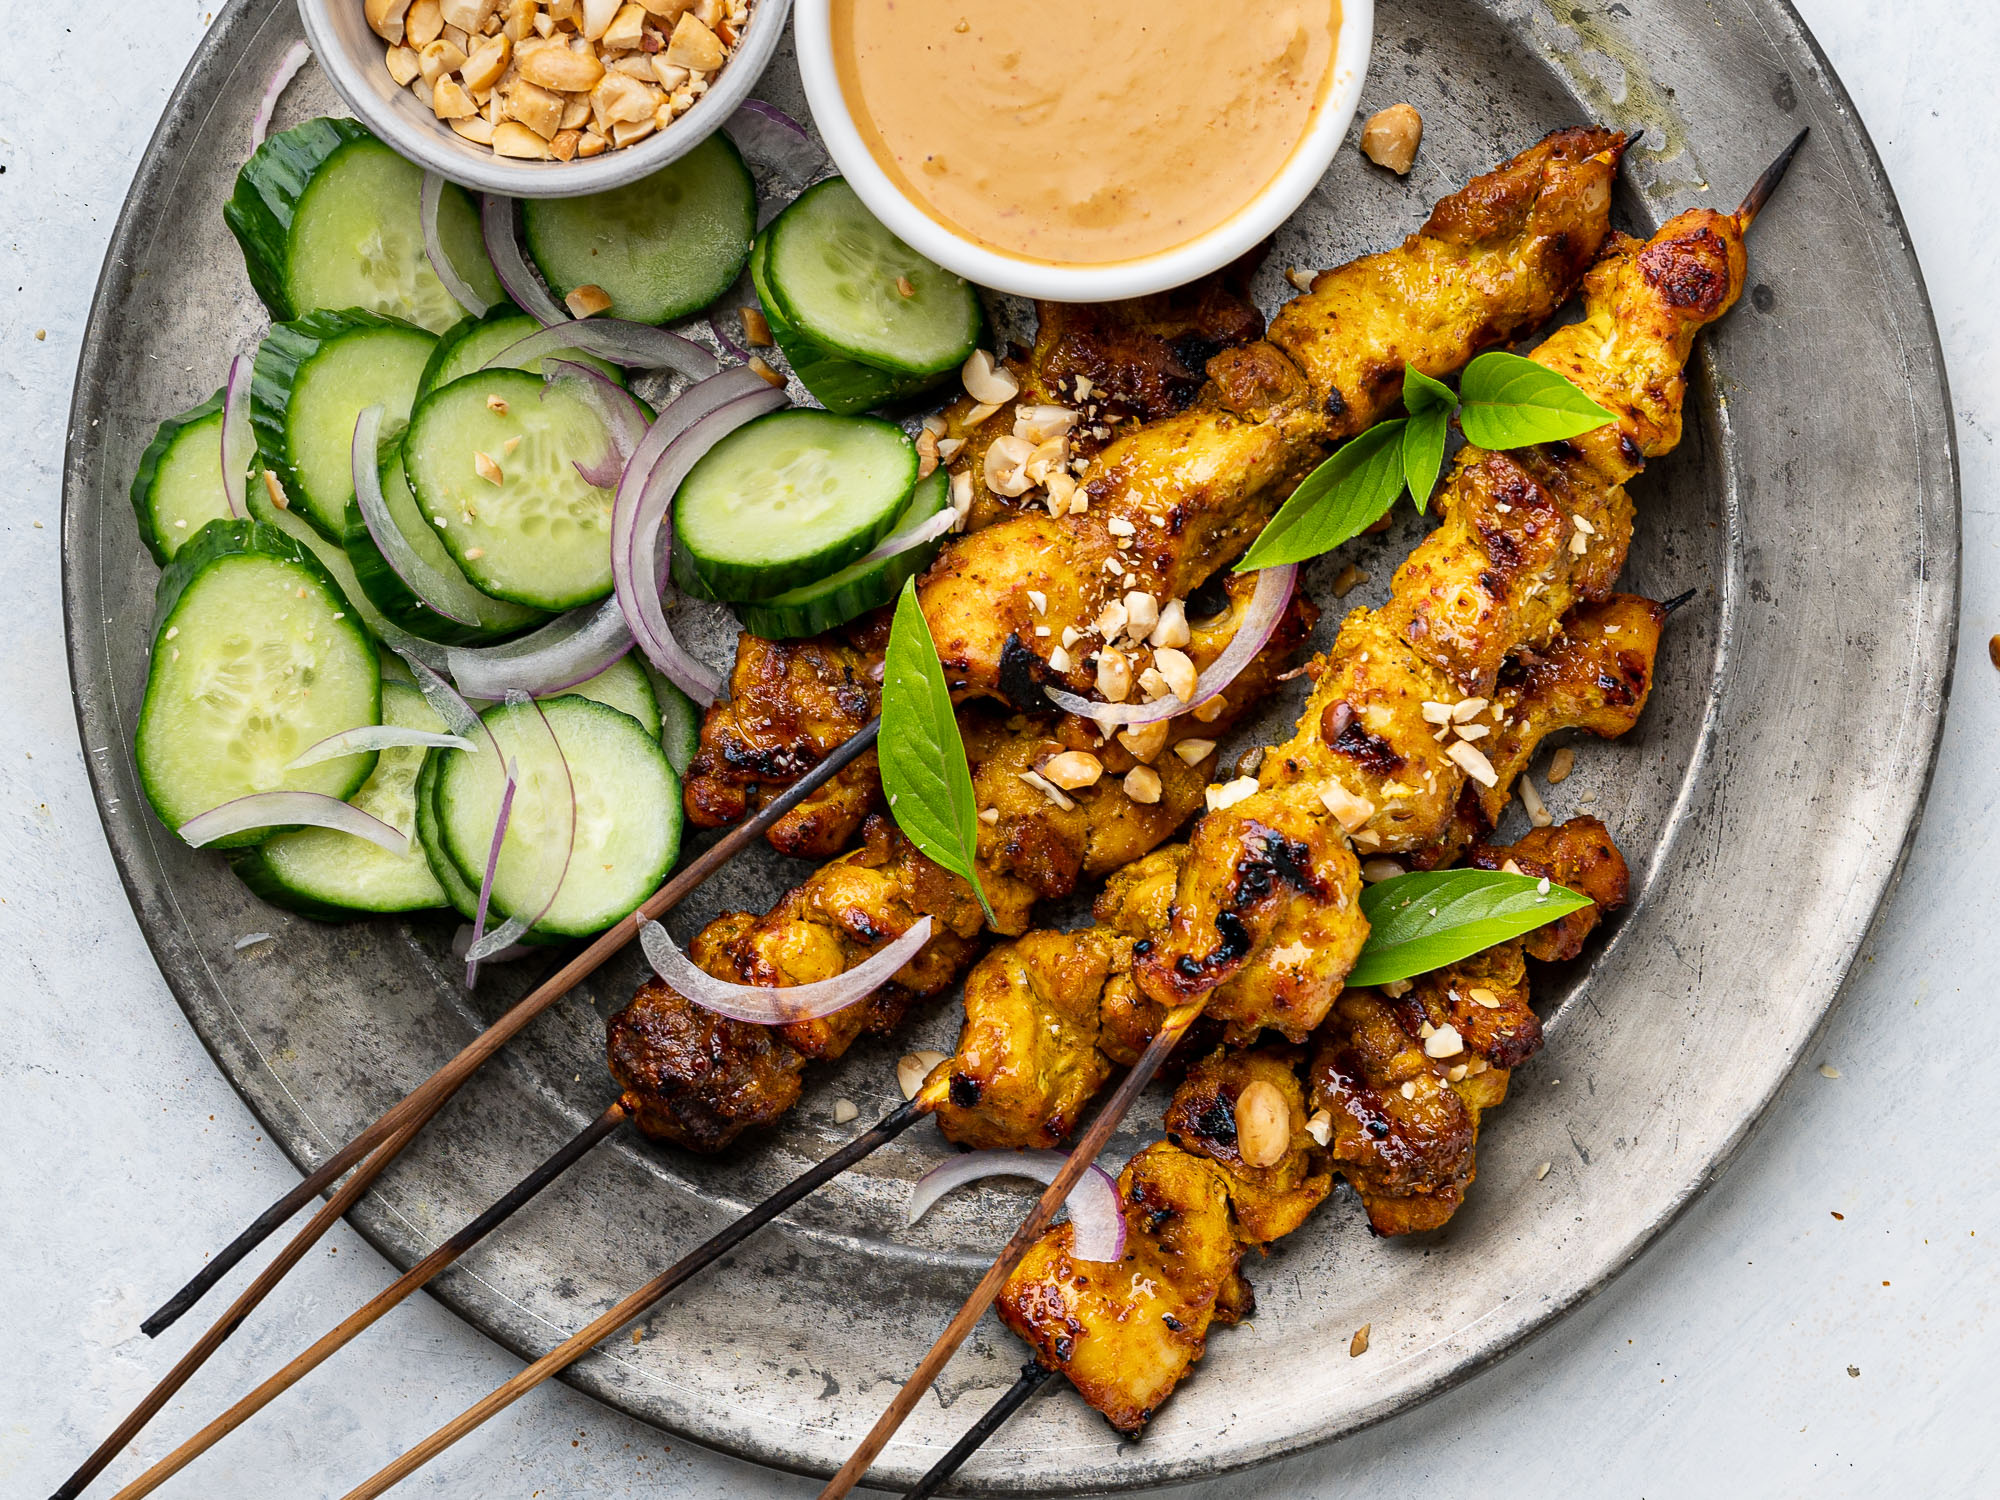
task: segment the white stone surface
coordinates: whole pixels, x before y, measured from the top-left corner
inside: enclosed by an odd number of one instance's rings
[[[1991,108],[2000,44],[1989,0],[1797,0],[1867,119],[1899,192],[1928,277],[1954,383],[1966,502],[1964,646],[1931,808],[1898,892],[1812,1060],[1792,1081],[1733,1170],[1605,1294],[1499,1367],[1424,1408],[1339,1445],[1200,1490],[1201,1500],[1241,1495],[1818,1495],[1991,1493],[2000,1189],[1982,1069],[2000,1046],[2000,1014],[1991,997],[2000,842],[1993,748],[2000,719],[1986,641],[1999,628],[2000,304],[1992,293],[2000,139]],[[0,1441],[0,1495],[44,1496],[183,1349],[184,1334],[150,1344],[136,1330],[148,1303],[294,1178],[182,1022],[122,898],[86,786],[61,645],[57,515],[65,411],[91,289],[128,178],[209,11],[191,0],[10,6],[0,38],[0,495],[0,595],[9,624],[0,658]],[[165,1491],[214,1498],[336,1495],[515,1370],[515,1360],[419,1298]],[[808,1496],[813,1485],[693,1449],[551,1385],[493,1423],[401,1491],[449,1496]],[[382,1262],[343,1227],[169,1408],[111,1474],[124,1479],[387,1281]]]

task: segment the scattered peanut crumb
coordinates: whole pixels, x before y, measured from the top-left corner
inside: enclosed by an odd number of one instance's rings
[[[635,1328],[632,1333],[631,1338],[631,1343],[635,1346],[639,1345],[642,1341],[643,1337],[643,1330]]]
[[[843,1097],[835,1101],[832,1111],[833,1120],[837,1124],[846,1124],[858,1117],[859,1111],[857,1105]]]
[[[785,384],[785,379],[766,361],[760,356],[752,356],[747,365],[761,378],[773,387],[782,388]]]
[[[1355,588],[1369,581],[1370,574],[1354,564],[1348,564],[1333,582],[1332,591],[1336,597],[1344,597]]]
[[[1823,1064],[1818,1068],[1821,1075],[1829,1079],[1839,1079],[1842,1075],[1839,1070],[1828,1064]]]
[[[1570,775],[1574,768],[1575,757],[1574,752],[1570,747],[1565,746],[1557,750],[1552,757],[1546,776],[1549,785],[1558,785]]]
[[[479,477],[496,486],[504,484],[504,474],[499,464],[485,452],[476,450],[472,460],[475,472]]]
[[[1552,1162],[1548,1161],[1544,1161],[1538,1168],[1536,1172],[1536,1180],[1539,1181],[1545,1178],[1552,1168]]]
[[[1351,1358],[1357,1358],[1366,1353],[1369,1347],[1372,1324],[1365,1324],[1356,1331],[1351,1338],[1349,1352]]]
[[[564,303],[574,317],[584,319],[609,310],[612,305],[612,299],[602,288],[594,284],[587,283],[575,288],[565,296]]]
[[[895,284],[898,295],[906,299],[913,297],[916,293],[913,285],[905,275],[898,275]]]
[[[759,308],[744,307],[739,311],[746,343],[754,348],[770,347],[773,341],[767,318]]]
[[[1371,161],[1400,175],[1406,175],[1411,169],[1421,141],[1423,126],[1421,114],[1407,102],[1392,105],[1371,115],[1364,125],[1361,140],[1361,150]]]
[[[1287,281],[1297,290],[1302,293],[1310,293],[1312,285],[1312,274],[1295,267],[1287,267],[1285,274]]]
[[[45,341],[47,336],[46,329],[37,329],[34,336],[37,341]],[[2000,637],[1995,637],[1996,651],[2000,653]],[[1996,664],[2000,664],[2000,655],[1996,655]]]
[[[489,409],[500,415],[506,415],[509,409],[507,401],[495,392],[487,396],[486,403]]]

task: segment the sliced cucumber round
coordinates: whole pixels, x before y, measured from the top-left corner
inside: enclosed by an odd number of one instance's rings
[[[703,710],[683,691],[647,662],[645,669],[661,713],[661,745],[677,777],[685,778],[687,769],[698,749]]]
[[[832,178],[805,190],[770,226],[765,276],[786,321],[826,350],[896,374],[915,376],[940,374],[961,365],[977,345],[985,323],[977,294],[968,282],[913,251],[870,214],[844,179]]]
[[[745,631],[768,640],[818,635],[894,600],[907,579],[920,573],[944,546],[943,538],[875,561],[854,563],[827,577],[764,600],[738,605],[735,611]],[[918,484],[908,505],[893,527],[898,531],[917,524],[949,506],[949,481],[940,468]]]
[[[130,491],[141,538],[158,564],[164,567],[178,550],[210,520],[229,518],[228,502],[222,486],[221,445],[224,393],[219,391],[196,407],[163,421],[143,453]]]
[[[775,412],[750,422],[722,440],[694,466],[674,500],[674,569],[686,588],[713,598],[736,601],[764,599],[823,577],[858,559],[891,529],[910,498],[919,462],[912,442],[898,426],[879,419],[800,409]]]
[[[637,721],[650,737],[659,740],[662,732],[661,710],[650,676],[633,652],[614,662],[601,673],[566,690],[567,694],[584,697],[619,710]]]
[[[616,491],[584,481],[572,461],[593,458],[603,452],[607,438],[601,420],[580,397],[525,372],[495,368],[465,376],[423,398],[404,438],[405,471],[419,507],[470,581],[489,595],[542,609],[564,610],[611,593],[610,518]]]
[[[304,549],[278,531],[253,521],[211,521],[168,565],[159,584],[155,636],[135,742],[135,758],[142,786],[155,811],[170,829],[241,795],[297,789],[347,799],[365,782],[376,764],[371,752],[292,769],[288,764],[302,751],[333,733],[379,722],[381,681],[375,646],[331,580]],[[220,848],[257,843],[275,830],[253,830],[218,841]]]
[[[275,904],[332,921],[363,914],[435,909],[450,906],[448,895],[432,873],[416,833],[416,783],[429,751],[418,745],[381,750],[371,776],[348,801],[411,838],[410,847],[400,856],[351,834],[324,828],[308,828],[272,837],[237,860],[234,870],[252,890]],[[415,687],[388,680],[382,686],[382,722],[388,725],[440,732],[446,727]]]
[[[526,245],[543,277],[560,299],[582,285],[598,285],[611,299],[610,316],[657,325],[687,316],[715,301],[741,274],[755,226],[755,184],[735,146],[719,131],[658,172],[613,191],[579,197],[525,200],[522,205]]]
[[[505,302],[482,317],[467,317],[442,334],[419,382],[418,399],[455,380],[484,368],[512,345],[540,330],[540,323]],[[626,384],[625,372],[614,364],[578,351],[566,351],[560,355],[538,357],[518,367],[539,375],[545,358],[559,357],[592,366],[622,387]]]
[[[386,619],[417,636],[444,644],[475,644],[500,640],[548,620],[548,612],[478,594],[467,581],[462,587],[478,609],[461,611],[485,623],[469,623],[443,616],[412,591],[381,551],[356,502],[350,502],[342,543],[361,589]],[[457,562],[420,511],[404,475],[400,429],[381,441],[379,477],[390,519],[421,560],[450,578],[462,578]]]
[[[828,410],[841,415],[857,414],[918,395],[949,380],[952,372],[914,376],[894,374],[837,354],[812,340],[786,318],[782,305],[769,287],[766,271],[770,235],[764,234],[754,243],[749,265],[751,279],[774,340],[802,384]]]
[[[415,785],[416,838],[431,872],[452,907],[468,922],[476,920],[478,891],[477,885],[468,883],[445,848],[436,810],[435,786],[445,760],[462,752],[441,749],[430,751],[423,763]]]
[[[533,709],[499,704],[483,713],[502,755],[456,753],[443,760],[432,790],[441,841],[460,874],[476,891],[488,857],[509,757],[518,767],[517,788],[494,876],[490,905],[505,917],[538,899],[545,841],[562,825],[561,802],[574,799],[574,840],[568,867],[557,896],[534,930],[545,935],[581,936],[601,931],[630,913],[663,882],[678,853],[681,824],[679,784],[656,739],[629,715],[588,699],[565,693],[541,704],[567,767],[567,779],[548,751],[547,739],[517,721]]]
[[[278,474],[292,509],[337,544],[344,537],[347,508],[353,497],[351,446],[357,416],[371,404],[383,406],[385,426],[407,420],[422,373],[437,340],[421,329],[357,309],[341,311],[316,310],[294,321],[274,324],[258,349],[253,370],[250,413],[261,463]]]
[[[333,581],[372,637],[379,641],[388,639],[393,628],[361,587],[354,566],[343,545],[327,539],[292,510],[278,508],[260,473],[254,472],[247,477],[246,502],[250,518],[280,532],[310,555]]]
[[[315,309],[358,307],[441,332],[466,314],[430,268],[418,212],[423,173],[352,120],[320,118],[267,138],[241,170],[223,217],[240,244],[252,284],[276,320],[291,320]],[[475,207],[464,189],[445,183],[437,221],[442,248],[471,287],[491,303],[505,295],[485,254]]]

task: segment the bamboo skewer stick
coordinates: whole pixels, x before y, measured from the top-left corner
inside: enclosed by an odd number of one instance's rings
[[[930,1500],[978,1448],[1023,1405],[1055,1377],[1056,1371],[1031,1362],[1024,1366],[1020,1377],[978,1420],[970,1430],[904,1495],[903,1500]]]
[[[1071,1185],[1095,1156],[1174,1043],[1205,1007],[1206,997],[1172,1010],[1133,1070],[1077,1144],[1063,1170],[884,1413],[820,1495],[820,1500],[842,1500],[865,1475],[868,1468],[954,1353],[1063,1202]],[[1745,231],[1754,222],[1784,177],[1810,131],[1803,129],[1759,176],[1734,214]],[[956,1445],[946,1457],[954,1469],[1021,1404],[1011,1389],[975,1426],[976,1439]],[[928,1495],[929,1474],[915,1493]],[[1667,607],[1676,608],[1691,596],[1683,594]]]
[[[426,1121],[479,1066],[522,1028],[631,941],[643,920],[658,919],[769,829],[771,825],[873,745],[880,725],[877,719],[833,751],[809,773],[715,843],[637,909],[606,932],[492,1024],[475,1041],[278,1200],[141,1325],[149,1336],[158,1336],[270,1234],[412,1116]]]
[[[616,1102],[492,1205],[347,1319],[118,1492],[112,1500],[141,1500],[238,1427],[465,1254],[628,1119],[623,1102]]]
[[[656,1303],[785,1210],[916,1123],[924,1115],[914,1103],[904,1103],[868,1131],[798,1177],[711,1237],[708,1241],[620,1302],[352,1491],[344,1500],[367,1500],[380,1495],[481,1424],[590,1351],[596,1345],[647,1312]]]

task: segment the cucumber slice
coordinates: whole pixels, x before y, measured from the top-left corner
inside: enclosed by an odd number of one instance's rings
[[[274,790],[304,790],[345,798],[355,793],[375,768],[372,752],[288,770],[296,755],[332,733],[380,721],[380,673],[375,647],[338,590],[305,550],[279,532],[250,520],[211,521],[169,564],[160,581],[151,662],[136,733],[135,760],[147,798],[169,829],[236,797]],[[252,845],[276,830],[252,830],[217,842],[220,847]]]
[[[358,307],[441,333],[466,314],[433,272],[426,257],[419,213],[422,173],[352,120],[320,118],[269,137],[242,168],[223,217],[242,248],[250,280],[275,320],[291,320],[315,309]],[[446,182],[440,204],[439,232],[444,251],[474,290],[492,303],[505,295],[484,251],[476,210],[465,190]]]
[[[715,301],[741,274],[755,226],[756,185],[727,135],[718,131],[662,170],[617,190],[579,197],[525,200],[522,205],[526,247],[558,299],[584,284],[595,284],[611,297],[611,316],[657,325],[689,315]]]
[[[825,409],[841,415],[856,414],[920,394],[949,380],[952,371],[920,376],[897,375],[838,355],[808,338],[786,318],[781,304],[769,288],[765,269],[770,238],[766,233],[755,242],[749,264],[750,276],[773,338],[802,384]]]
[[[635,654],[628,653],[596,676],[565,690],[565,694],[580,696],[621,711],[638,722],[651,738],[659,740],[662,734],[661,708],[649,675]]]
[[[481,715],[499,743],[502,756],[454,754],[443,761],[432,791],[441,841],[459,872],[476,891],[488,854],[509,757],[518,765],[518,784],[492,887],[491,907],[505,916],[527,899],[542,865],[537,843],[555,822],[555,798],[573,796],[576,813],[573,852],[557,897],[534,930],[545,935],[581,936],[601,931],[632,911],[663,882],[678,853],[682,814],[678,781],[656,741],[629,715],[571,693],[548,699],[542,706],[569,772],[567,782],[545,748],[546,739],[518,727],[515,717],[533,710],[500,704]]]
[[[853,564],[825,578],[762,601],[739,605],[736,612],[745,631],[767,640],[817,635],[895,600],[905,581],[925,569],[945,544],[941,539],[878,561]],[[917,484],[908,506],[895,523],[895,531],[914,525],[949,506],[949,480],[941,468]]]
[[[445,759],[462,752],[433,749],[424,761],[415,785],[416,837],[431,873],[450,904],[468,923],[477,919],[478,885],[468,883],[445,849],[436,810],[435,786]]]
[[[387,640],[393,629],[362,588],[351,559],[342,546],[328,540],[292,510],[278,508],[261,474],[254,472],[248,478],[246,496],[250,518],[281,533],[309,554],[332,580],[371,636],[377,640]]]
[[[547,612],[489,597],[479,606],[488,625],[468,624],[441,616],[409,588],[378,547],[356,501],[350,501],[342,543],[361,589],[386,619],[417,636],[444,644],[473,644],[501,640],[549,619]],[[393,522],[419,557],[444,574],[459,575],[458,566],[432,526],[423,518],[404,475],[400,429],[382,441],[379,472],[383,495]]]
[[[210,520],[230,517],[222,482],[220,437],[223,415],[224,392],[219,391],[196,407],[164,421],[143,453],[131,487],[131,496],[142,540],[161,567]]]
[[[807,189],[770,225],[766,277],[787,322],[829,351],[896,374],[916,376],[944,373],[963,363],[977,345],[985,323],[976,291],[964,280],[914,252],[871,215],[844,179],[833,178]]]
[[[253,891],[274,903],[319,918],[338,920],[361,914],[447,908],[450,899],[429,868],[421,842],[415,838],[416,783],[429,752],[422,746],[402,746],[380,751],[373,773],[349,801],[412,838],[410,849],[397,856],[366,840],[336,830],[309,828],[272,837],[236,861],[235,871]],[[414,686],[386,680],[382,686],[382,722],[389,725],[441,732],[445,726]]]
[[[822,577],[858,559],[888,532],[907,503],[916,479],[917,457],[912,442],[898,426],[879,419],[800,409],[770,413],[741,427],[710,450],[685,478],[674,500],[674,569],[687,588],[710,597],[728,600],[761,600]]]
[[[467,317],[442,334],[419,382],[418,399],[436,389],[483,368],[505,349],[539,330],[540,326],[533,318],[504,303],[483,318]],[[561,357],[596,368],[621,387],[627,384],[625,372],[614,364],[578,351],[567,351]],[[518,367],[540,374],[545,355]]]
[[[614,490],[588,485],[571,460],[598,455],[606,446],[602,421],[580,397],[520,370],[493,369],[471,374],[427,395],[417,407],[404,440],[405,470],[420,508],[466,576],[481,590],[503,600],[558,611],[601,598],[612,592],[609,534]],[[481,476],[474,466],[478,454],[490,456],[503,478],[498,485]]]
[[[437,341],[422,330],[357,309],[314,312],[291,322],[274,324],[256,354],[251,391],[251,418],[262,464],[278,473],[292,509],[337,544],[342,540],[353,491],[350,453],[356,418],[368,405],[383,405],[385,426],[407,420],[423,370]]]
[[[661,713],[660,737],[663,750],[677,776],[685,778],[687,769],[698,749],[703,710],[683,691],[647,662],[645,669]]]

